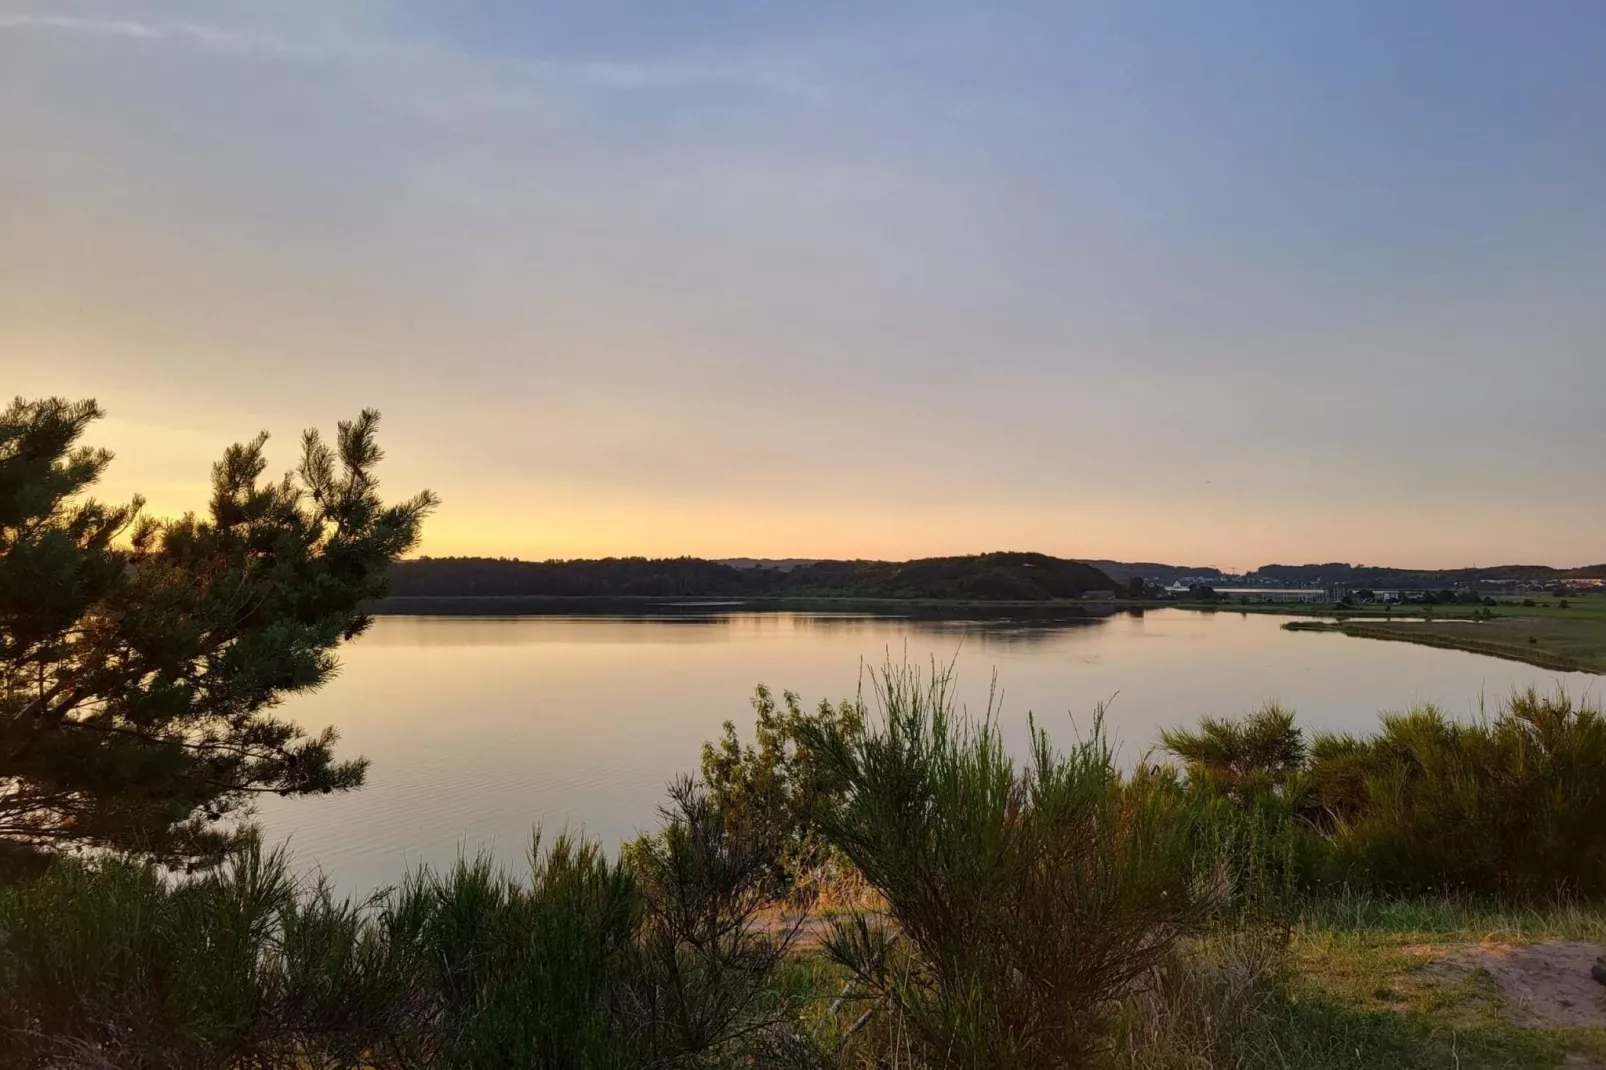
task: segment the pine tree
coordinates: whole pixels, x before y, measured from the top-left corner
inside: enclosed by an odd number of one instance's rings
[[[313,430],[303,434],[301,465],[278,481],[264,480],[266,434],[228,449],[212,471],[213,492],[207,514],[162,521],[143,515],[143,501],[113,507],[86,495],[113,459],[108,452],[78,445],[87,427],[104,413],[94,401],[18,400],[0,417],[0,862],[37,861],[62,850],[109,849],[195,867],[215,861],[251,835],[252,801],[263,792],[291,795],[352,790],[363,782],[366,760],[335,758],[333,728],[313,736],[273,712],[284,696],[317,688],[335,671],[334,648],[367,627],[362,603],[383,594],[388,564],[417,544],[422,520],[437,503],[429,491],[391,506],[380,501],[373,472],[382,455],[375,441],[376,412],[340,424],[334,449]]]

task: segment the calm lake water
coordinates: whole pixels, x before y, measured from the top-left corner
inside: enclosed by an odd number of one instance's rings
[[[994,672],[1002,698],[1000,723],[1014,746],[1025,741],[1028,710],[1063,742],[1090,723],[1097,703],[1109,701],[1107,722],[1128,762],[1156,742],[1161,727],[1190,723],[1205,714],[1238,715],[1272,698],[1294,708],[1307,729],[1367,731],[1381,712],[1433,701],[1453,715],[1471,716],[1517,687],[1565,685],[1575,696],[1588,692],[1594,676],[1556,673],[1467,653],[1329,634],[1283,631],[1279,616],[1170,610],[1069,621],[924,621],[855,615],[710,611],[669,617],[384,617],[341,653],[342,671],[322,692],[289,701],[282,711],[312,731],[333,723],[343,735],[341,751],[373,760],[367,787],[351,795],[267,800],[261,815],[271,843],[288,838],[299,862],[320,867],[347,890],[366,891],[393,881],[412,863],[450,864],[466,844],[522,865],[533,826],[583,828],[611,845],[653,825],[665,784],[679,772],[696,770],[701,743],[716,736],[727,719],[750,731],[749,697],[755,684],[796,691],[809,703],[854,695],[862,664],[879,665],[887,658],[956,660],[959,699],[973,712],[984,708]]]

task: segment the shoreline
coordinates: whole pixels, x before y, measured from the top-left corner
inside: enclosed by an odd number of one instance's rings
[[[1435,622],[1425,621],[1395,623],[1290,621],[1282,626],[1287,630],[1337,632],[1348,637],[1406,643],[1460,651],[1525,663],[1545,670],[1606,675],[1606,652],[1577,656],[1541,646],[1538,640],[1539,625],[1552,623],[1533,618],[1497,618],[1491,621],[1467,622],[1460,628],[1435,630]],[[1494,625],[1504,625],[1496,637],[1491,638],[1483,631]],[[1594,638],[1606,644],[1606,633]],[[1606,625],[1595,625],[1605,633]],[[1460,623],[1456,618],[1446,618]]]
[[[1286,630],[1336,632],[1352,638],[1406,642],[1526,663],[1545,670],[1606,675],[1606,601],[1563,610],[1548,604],[1525,606],[1510,602],[1497,605],[1493,618],[1473,620],[1488,606],[1441,605],[1401,611],[1322,605],[1204,603],[1151,600],[1039,600],[999,601],[824,596],[744,599],[715,596],[468,596],[396,596],[372,603],[365,611],[375,616],[700,616],[716,614],[801,612],[859,614],[915,619],[992,618],[1063,623],[1094,622],[1116,616],[1169,608],[1205,613],[1260,614],[1292,618],[1282,625]],[[1444,630],[1443,623],[1464,621],[1466,625]]]
[[[779,612],[835,609],[1016,610],[1084,611],[1087,616],[1104,616],[1132,610],[1183,609],[1204,612],[1228,612],[1313,617],[1376,616],[1378,620],[1390,619],[1380,611],[1318,604],[1252,604],[1144,599],[1040,599],[1030,600],[915,598],[821,595],[816,596],[752,597],[689,594],[685,595],[485,595],[389,596],[369,604],[364,610],[376,616],[445,615],[470,612],[491,615],[572,611],[585,609],[627,611],[644,608],[701,609],[747,612]],[[1424,616],[1420,611],[1393,614],[1392,620]]]

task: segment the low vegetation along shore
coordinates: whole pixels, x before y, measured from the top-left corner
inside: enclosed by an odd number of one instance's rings
[[[1325,611],[1335,618],[1329,622],[1295,621],[1284,626],[1294,630],[1334,631],[1357,638],[1410,642],[1526,662],[1551,671],[1606,673],[1606,598],[1562,599],[1550,596],[1544,600],[1507,598],[1482,607],[1458,606],[1435,607],[1433,612],[1402,620],[1403,613],[1356,615],[1342,609]]]
[[[505,874],[484,858],[409,874],[395,890],[358,904],[293,878],[286,856],[248,847],[215,872],[176,880],[139,861],[60,859],[37,877],[0,889],[0,1022],[19,1066],[604,1067],[1457,1067],[1606,1065],[1606,990],[1590,976],[1606,934],[1606,720],[1560,695],[1517,694],[1486,724],[1456,725],[1430,709],[1384,719],[1373,736],[1304,738],[1291,713],[1276,708],[1165,735],[1166,760],[1120,770],[1100,729],[1062,750],[1040,729],[1024,766],[1008,757],[992,719],[955,714],[947,674],[892,666],[878,676],[873,704],[803,705],[759,690],[754,728],[709,743],[699,775],[672,786],[660,829],[612,855],[579,837],[536,838],[528,871]]]
[[[165,521],[87,495],[112,458],[76,443],[101,412],[92,402],[16,401],[0,418],[0,1064],[28,1068],[504,1068],[892,1070],[1606,1066],[1606,988],[1591,978],[1606,942],[1606,719],[1563,694],[1515,693],[1486,721],[1456,724],[1430,708],[1384,718],[1373,735],[1307,737],[1281,708],[1170,732],[1132,769],[1116,763],[1101,721],[1070,742],[1036,723],[1024,756],[1006,749],[994,713],[956,714],[948,672],[886,665],[860,700],[815,707],[759,689],[750,732],[731,725],[704,748],[700,770],[671,785],[656,830],[614,851],[575,834],[533,839],[527,869],[509,874],[482,856],[441,872],[417,868],[380,896],[352,902],[261,843],[250,821],[256,796],[336,796],[362,787],[368,762],[341,754],[335,729],[309,732],[282,714],[288,700],[331,679],[338,645],[360,634],[396,560],[415,546],[433,494],[387,503],[377,493],[377,413],[341,424],[332,443],[309,431],[293,474],[268,480],[264,439],[232,447],[215,467],[208,511]],[[948,561],[918,574],[956,598],[970,573]],[[1012,584],[1044,582],[1021,554],[986,564]],[[883,593],[909,578],[870,567],[848,573]],[[1046,582],[1081,584],[1076,568]]]

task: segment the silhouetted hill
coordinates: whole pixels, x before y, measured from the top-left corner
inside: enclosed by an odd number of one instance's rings
[[[821,559],[813,558],[784,558],[776,559],[743,557],[737,558],[719,559],[717,563],[729,565],[737,569],[758,568],[769,568],[787,571],[800,566],[812,565]]]
[[[1036,553],[996,552],[978,555],[918,559],[905,562],[861,561],[821,561],[794,569],[784,575],[784,593],[809,594],[847,594],[864,597],[1023,600],[1075,598],[1096,590],[1114,591],[1116,583],[1108,574],[1087,564]]]
[[[998,552],[978,555],[921,559],[904,562],[864,561],[816,561],[786,569],[731,565],[697,558],[620,558],[538,562],[485,558],[425,558],[398,562],[391,568],[391,596],[402,597],[518,596],[555,597],[821,596],[879,598],[995,600],[1042,600],[1080,597],[1092,591],[1114,590],[1118,584],[1102,570],[1083,563],[1034,553]]]
[[[1199,578],[1222,579],[1222,573],[1218,568],[1202,566],[1181,566],[1151,562],[1125,562],[1105,560],[1086,560],[1086,564],[1102,570],[1118,583],[1124,585],[1134,578],[1138,578],[1166,585],[1185,579]]]

